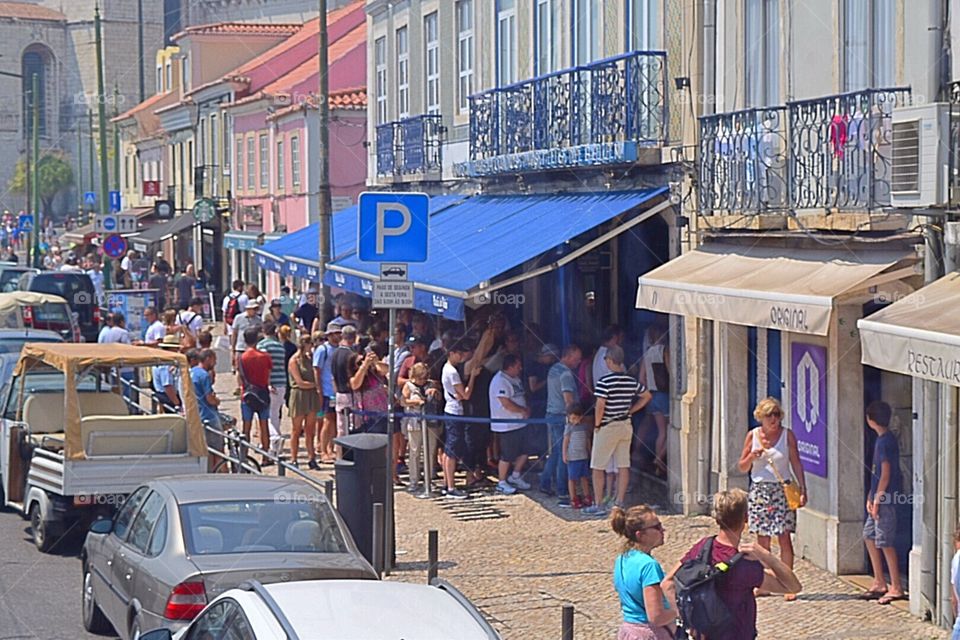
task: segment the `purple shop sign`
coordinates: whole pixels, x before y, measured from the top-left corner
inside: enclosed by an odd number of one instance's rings
[[[791,427],[798,443],[799,455],[805,472],[827,478],[827,351],[825,347],[794,342],[791,348],[791,408]]]

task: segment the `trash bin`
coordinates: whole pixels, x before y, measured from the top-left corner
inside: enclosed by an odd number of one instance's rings
[[[333,441],[343,449],[343,459],[335,462],[335,479],[337,495],[337,509],[348,527],[360,551],[369,562],[373,563],[373,503],[386,503],[386,458],[387,436],[383,434],[355,434],[337,438]]]

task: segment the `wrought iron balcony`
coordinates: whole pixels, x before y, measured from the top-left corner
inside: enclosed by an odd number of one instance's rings
[[[706,215],[725,213],[760,213],[784,209],[788,203],[787,174],[787,123],[786,106],[768,107],[706,116],[700,119],[699,165],[700,209]]]
[[[667,137],[666,56],[663,52],[636,51],[470,96],[470,160],[454,167],[459,175],[478,176],[576,166],[618,164],[636,162],[638,148],[662,146]]]
[[[707,215],[722,213],[757,213],[809,209],[870,211],[891,205],[892,109],[910,102],[910,88],[887,88],[866,90],[791,102],[784,105],[700,117],[700,136],[698,165],[701,212]]]
[[[442,142],[444,130],[440,114],[425,114],[376,126],[377,170],[379,176],[410,176],[440,173],[442,169]]]
[[[881,88],[841,94],[814,99],[789,102],[789,169],[790,201],[792,209],[874,210],[891,204],[892,113],[894,108],[910,103],[910,88]]]

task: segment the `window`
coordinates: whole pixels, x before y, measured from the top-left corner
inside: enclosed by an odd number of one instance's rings
[[[758,107],[774,105],[780,103],[780,67],[781,51],[779,34],[780,32],[778,0],[747,0],[745,20],[745,74],[747,106]]]
[[[426,76],[425,91],[425,98],[426,112],[430,114],[437,114],[440,110],[440,102],[439,98],[440,84],[439,59],[438,18],[437,12],[433,12],[424,17],[424,25],[425,54],[424,67]]]
[[[216,114],[210,114],[210,151],[209,155],[210,159],[210,164],[218,168],[220,164],[220,135],[218,118]]]
[[[243,189],[243,167],[244,169],[243,157],[244,145],[242,136],[236,139],[236,179],[235,184],[238,191]]]
[[[658,50],[662,48],[661,32],[662,22],[662,0],[629,0],[629,49],[643,51]]]
[[[190,60],[188,56],[182,57],[181,70],[181,84],[187,92],[191,87],[191,73]]]
[[[458,0],[456,7],[458,42],[457,56],[458,60],[458,94],[457,109],[460,113],[468,111],[469,106],[469,98],[473,91],[473,72],[474,62],[473,39],[473,0]]]
[[[255,141],[253,136],[247,137],[246,154],[246,185],[248,190],[254,190],[256,182],[255,181]]]
[[[156,69],[156,76],[155,80],[157,93],[162,93],[166,91],[163,80],[163,69],[162,65],[158,65]]]
[[[408,28],[405,26],[396,30],[397,72],[397,86],[398,90],[397,99],[397,106],[399,119],[409,116],[409,47]]]
[[[124,189],[129,191],[131,183],[131,159],[129,155],[124,158]]]
[[[264,189],[268,188],[269,184],[269,139],[267,134],[261,134],[259,137],[259,155],[260,183],[260,188]]]
[[[128,542],[131,546],[142,553],[146,553],[154,527],[164,507],[163,498],[155,492],[151,492],[136,517],[131,527]]]
[[[276,178],[277,180],[276,191],[284,191],[285,185],[284,143],[282,139],[277,141],[276,150],[277,174]]]
[[[504,86],[515,83],[517,76],[516,51],[517,47],[516,24],[516,0],[497,0],[496,65],[498,86]]]
[[[146,496],[149,491],[146,487],[141,487],[126,499],[116,516],[112,533],[123,541],[126,537],[133,519]]]
[[[388,117],[387,96],[387,77],[386,54],[386,37],[380,37],[375,42],[376,87],[377,119],[377,124],[382,124],[386,122]]]
[[[240,606],[233,599],[225,599],[207,609],[191,626],[186,638],[188,640],[204,640],[216,638],[218,640],[254,640],[255,635]]]
[[[292,181],[294,188],[298,188],[301,183],[300,143],[298,136],[292,136],[290,140],[291,162],[291,167]]]
[[[582,65],[599,59],[601,50],[600,46],[602,23],[601,0],[574,0],[573,24],[574,44],[573,52],[575,65]]]
[[[164,507],[153,531],[147,552],[150,557],[156,557],[162,552],[166,542],[167,532],[167,514]]]
[[[165,87],[167,91],[171,90],[173,85],[172,80],[172,63],[168,60],[165,65]]]
[[[895,80],[894,57],[895,44],[894,31],[895,7],[894,0],[845,0],[843,23],[844,43],[843,51],[844,83],[845,90],[850,91],[864,89],[870,86],[879,87],[892,86]]]
[[[187,177],[191,186],[194,182],[194,173],[193,168],[197,166],[196,159],[194,152],[194,141],[189,139],[186,149],[186,164],[190,167],[186,171]]]
[[[562,47],[561,22],[559,18],[561,7],[561,0],[537,0],[535,6],[535,21],[536,75],[551,73],[561,68],[560,53]]]

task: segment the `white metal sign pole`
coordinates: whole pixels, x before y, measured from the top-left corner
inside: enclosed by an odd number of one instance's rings
[[[395,395],[395,340],[396,310],[393,306],[388,309],[389,320],[388,385],[388,401],[387,444],[386,451],[387,459],[385,511],[384,524],[384,543],[385,547],[383,557],[384,574],[388,576],[394,567],[395,555],[394,529],[395,525],[394,508],[394,484],[393,479],[395,471],[393,444],[393,430],[395,419],[394,403]]]

